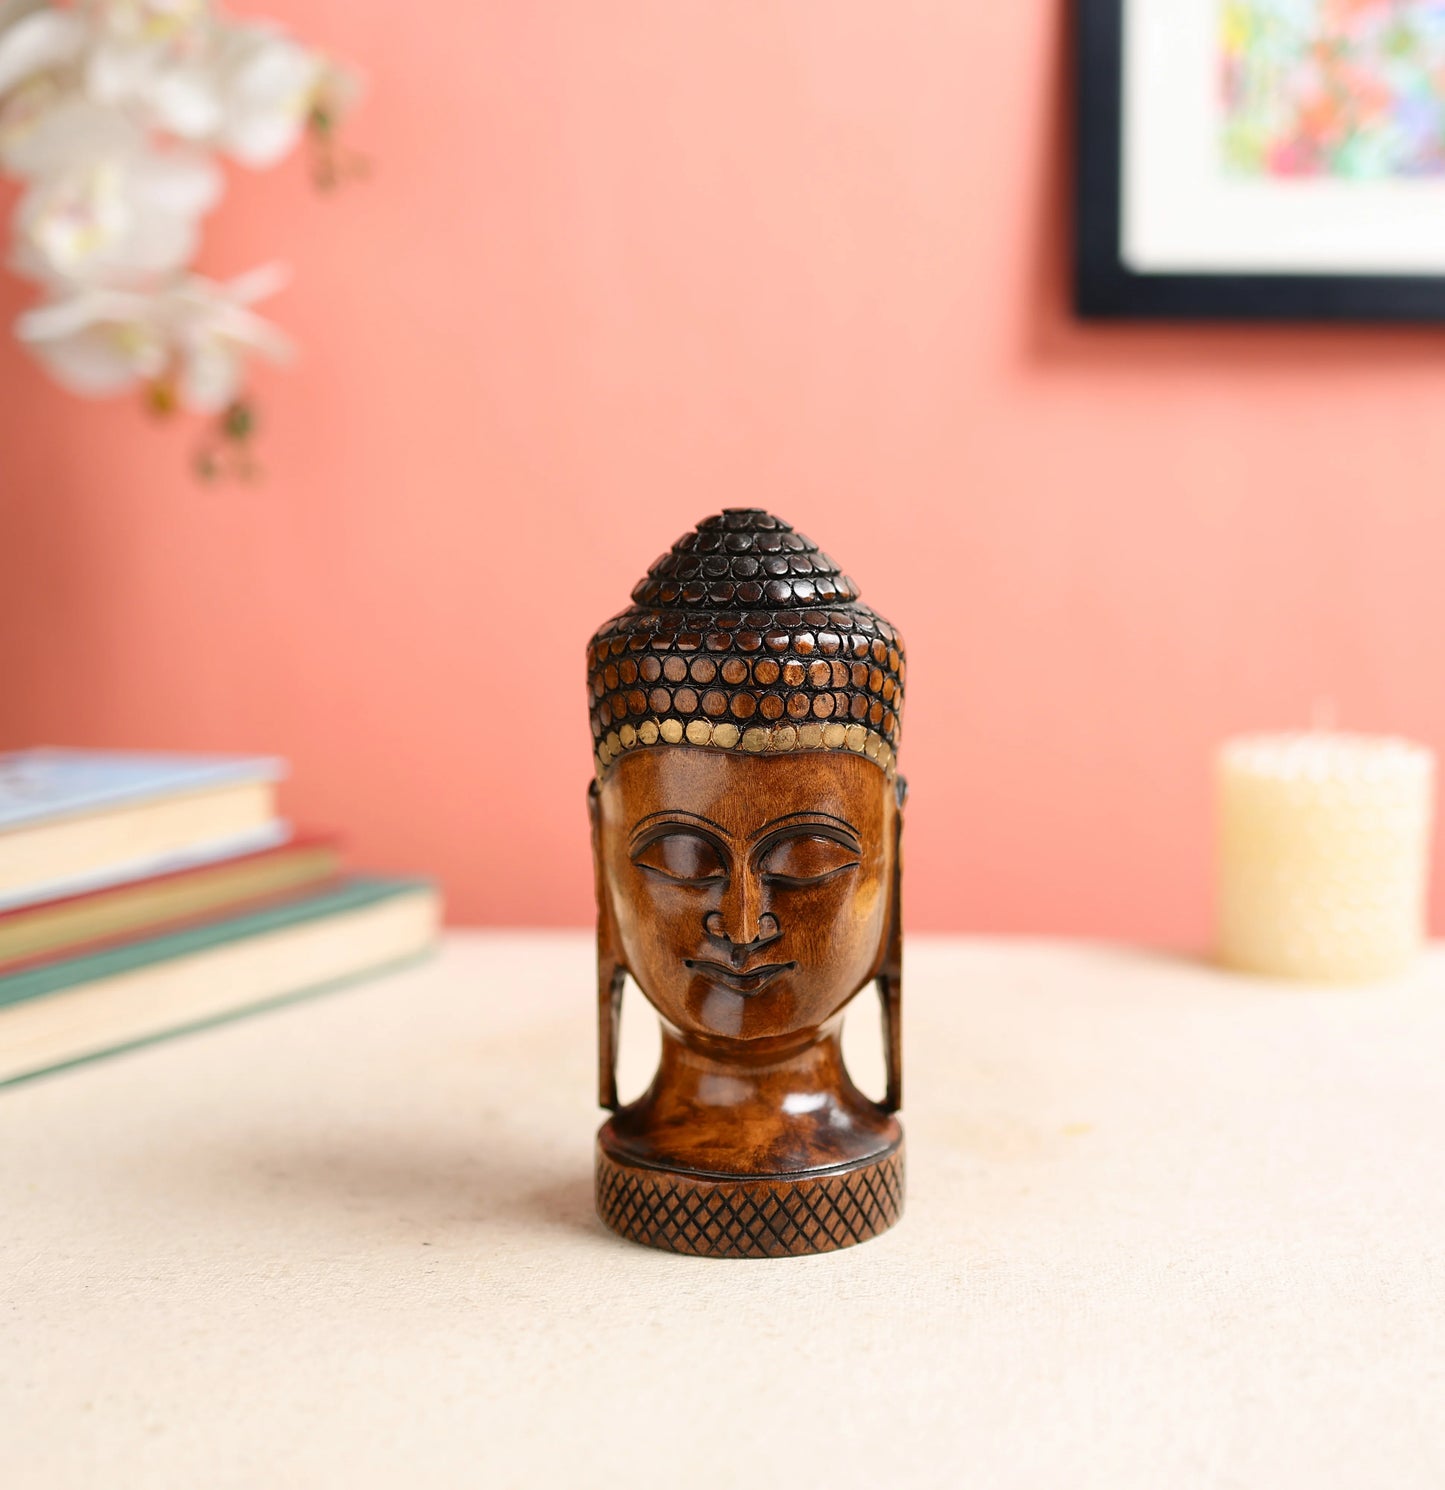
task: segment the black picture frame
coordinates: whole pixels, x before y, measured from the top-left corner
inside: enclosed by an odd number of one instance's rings
[[[1074,0],[1076,113],[1074,305],[1078,316],[1091,320],[1143,319],[1170,320],[1421,322],[1445,321],[1445,277],[1329,274],[1139,273],[1126,266],[1120,253],[1123,48],[1124,7],[1128,0]]]

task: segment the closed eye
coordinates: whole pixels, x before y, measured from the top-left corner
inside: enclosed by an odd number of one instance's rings
[[[701,885],[716,883],[726,878],[727,868],[722,852],[712,840],[699,832],[687,829],[672,829],[650,837],[632,853],[632,861],[638,868],[661,878],[682,883]]]
[[[758,863],[765,883],[781,888],[799,888],[818,884],[857,868],[861,857],[853,847],[830,836],[811,832],[786,836],[765,846]]]

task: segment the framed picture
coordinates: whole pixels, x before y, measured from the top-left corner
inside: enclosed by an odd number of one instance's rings
[[[1445,0],[1076,0],[1078,87],[1075,299],[1078,312],[1088,317],[1411,320],[1445,320]]]

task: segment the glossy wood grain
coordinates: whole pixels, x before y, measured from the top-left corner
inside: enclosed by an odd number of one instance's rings
[[[808,539],[759,509],[736,509],[706,520],[663,555],[633,592],[634,604],[594,636],[587,656],[597,774],[589,795],[598,909],[599,1099],[613,1114],[598,1136],[598,1210],[610,1227],[645,1244],[715,1256],[786,1256],[854,1244],[892,1225],[902,1207],[900,890],[903,782],[895,770],[905,665],[898,633],[859,601],[856,585]],[[662,1020],[662,1052],[655,1078],[637,1101],[619,1106],[614,1069],[623,990],[629,973]],[[883,1013],[888,1088],[878,1103],[851,1081],[840,1047],[844,1008],[869,984],[877,986]],[[772,610],[731,610],[739,602]]]

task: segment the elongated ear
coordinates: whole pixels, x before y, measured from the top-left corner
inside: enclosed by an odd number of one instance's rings
[[[594,862],[595,893],[597,905],[598,1077],[598,1104],[612,1112],[618,1109],[616,1068],[622,997],[626,971],[611,909],[602,856],[598,786],[595,779],[589,784],[588,799]]]
[[[887,1083],[883,1104],[885,1111],[896,1112],[902,1107],[902,1039],[901,1016],[902,990],[902,928],[901,905],[903,807],[907,794],[907,783],[900,776],[896,786],[898,807],[895,826],[895,850],[890,919],[884,961],[877,980],[882,1008],[883,1030]]]

